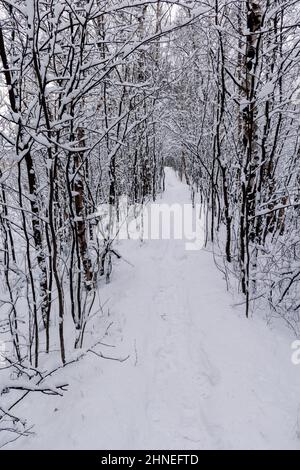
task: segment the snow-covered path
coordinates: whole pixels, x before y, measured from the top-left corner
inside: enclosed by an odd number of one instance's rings
[[[243,309],[233,308],[233,300],[226,290],[226,285],[215,265],[211,254],[205,250],[187,252],[182,241],[147,241],[142,246],[137,242],[123,242],[120,251],[135,267],[120,262],[114,271],[112,283],[104,287],[101,294],[103,300],[110,299],[109,306],[113,316],[117,315],[121,320],[119,335],[121,339],[118,348],[102,350],[107,354],[130,354],[129,360],[123,364],[91,356],[68,369],[70,389],[63,398],[36,397],[34,407],[29,399],[19,410],[34,415],[36,436],[17,441],[13,446],[19,448],[178,449],[300,448],[298,421],[300,398],[300,369],[292,365],[290,345],[293,339],[289,332],[270,328],[260,319],[245,320]],[[167,190],[163,197],[164,202],[189,202],[189,192],[186,186],[180,183],[173,172],[167,171]]]

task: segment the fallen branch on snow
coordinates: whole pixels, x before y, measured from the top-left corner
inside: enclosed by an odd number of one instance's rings
[[[49,395],[58,395],[63,396],[62,390],[63,391],[67,391],[66,386],[67,388],[68,384],[61,384],[57,385],[54,387],[51,386],[46,384],[42,386],[28,384],[27,382],[25,383],[17,383],[14,382],[7,384],[2,388],[1,395],[7,393],[11,390],[17,390],[29,392],[40,392]]]

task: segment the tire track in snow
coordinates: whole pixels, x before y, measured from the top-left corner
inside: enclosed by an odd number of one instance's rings
[[[151,387],[147,397],[147,418],[154,423],[154,435],[158,434],[167,436],[173,433],[172,440],[176,446],[209,448],[216,445],[220,446],[218,439],[212,432],[213,428],[205,417],[205,401],[212,393],[212,389],[217,383],[219,378],[218,374],[209,361],[205,352],[201,346],[200,339],[191,319],[188,302],[183,290],[183,281],[180,270],[186,270],[185,261],[186,257],[182,254],[180,264],[178,260],[178,255],[183,249],[182,244],[170,241],[167,249],[162,257],[158,262],[158,272],[156,289],[153,293],[153,305],[155,306],[156,326],[155,340],[152,355],[155,366],[151,380]],[[173,284],[167,283],[169,269],[174,270],[179,273],[172,277]]]

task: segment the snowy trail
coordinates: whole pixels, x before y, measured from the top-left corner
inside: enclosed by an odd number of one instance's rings
[[[204,250],[195,252],[185,251],[183,241],[148,241],[141,246],[135,242],[129,242],[120,249],[135,268],[121,262],[115,270],[112,283],[103,289],[102,297],[111,299],[110,309],[121,317],[122,351],[131,353],[130,359],[122,364],[92,357],[69,369],[70,391],[62,398],[36,397],[35,437],[20,440],[12,446],[19,448],[171,449],[183,449],[300,448],[298,418],[300,399],[300,369],[292,365],[290,345],[293,339],[288,332],[267,327],[262,319],[245,320],[243,311],[232,307],[233,300],[227,292],[225,283],[213,262],[212,255]],[[164,202],[189,203],[189,192],[186,186],[180,183],[173,172],[167,170],[167,190],[163,197]],[[28,401],[26,412],[30,414],[32,404]]]

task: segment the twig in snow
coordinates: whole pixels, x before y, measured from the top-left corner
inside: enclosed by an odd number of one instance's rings
[[[130,355],[129,355],[124,358],[116,358],[103,355],[101,352],[99,353],[93,350],[90,349],[86,352],[89,352],[99,357],[107,360],[111,360],[123,363],[129,359]]]
[[[135,365],[134,363],[135,367],[136,367],[138,363],[138,354],[137,350],[136,339],[134,341],[135,359]]]
[[[4,448],[7,445],[16,441],[21,437],[26,437],[33,434],[30,430],[34,427],[32,426],[23,431],[18,431],[17,429],[11,428],[0,428],[0,431],[10,432],[16,435],[14,438],[7,441],[2,444],[0,444],[0,449]]]
[[[13,422],[18,422],[22,424],[25,428],[26,422],[27,421],[22,421],[19,417],[15,416],[12,414],[7,410],[0,406],[0,412],[2,413],[2,417],[0,414],[0,419],[1,419],[5,416],[7,416],[13,420]]]

